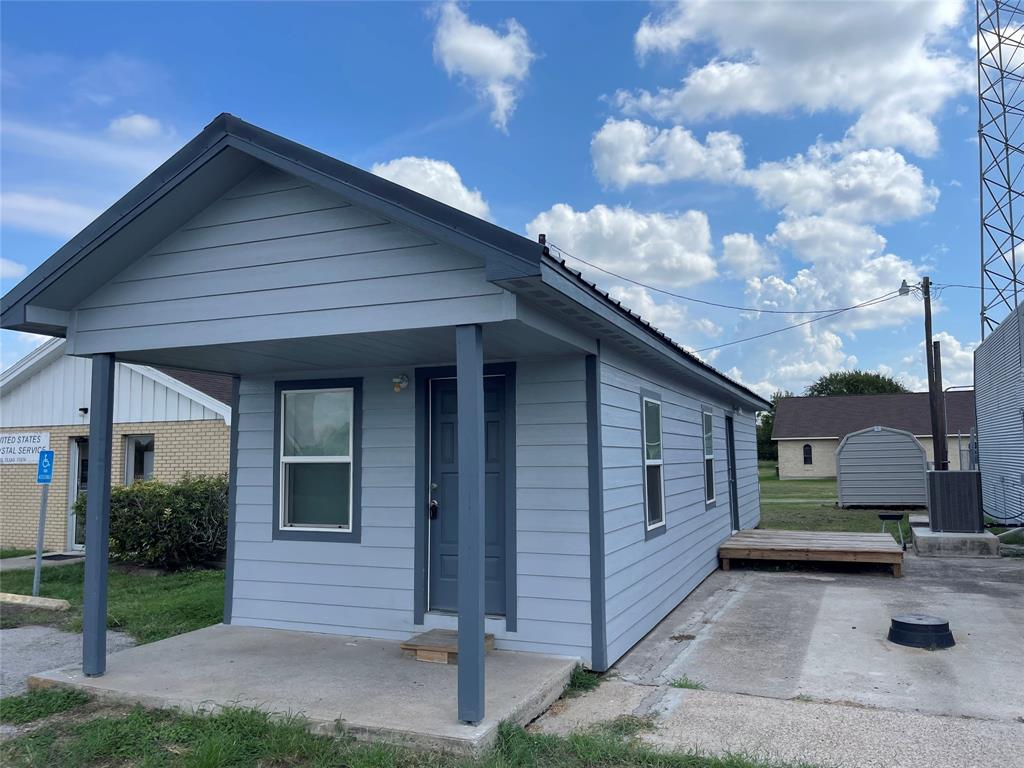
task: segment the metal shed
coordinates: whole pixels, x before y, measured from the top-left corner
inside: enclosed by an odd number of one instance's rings
[[[836,451],[836,460],[839,502],[840,506],[925,506],[927,502],[926,474],[927,462],[925,449],[912,433],[888,427],[876,426],[846,434]]]

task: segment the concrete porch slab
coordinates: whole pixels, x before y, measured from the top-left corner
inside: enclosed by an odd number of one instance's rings
[[[29,677],[29,688],[60,686],[80,689],[104,700],[163,708],[212,711],[225,706],[253,707],[277,714],[302,714],[316,733],[334,734],[340,726],[359,739],[388,741],[413,747],[475,754],[489,747],[496,738],[498,724],[504,719],[524,725],[542,713],[561,694],[578,659],[503,651],[489,652],[486,657],[486,719],[472,726],[457,721],[457,666],[425,663],[403,656],[399,642],[272,629],[217,625],[110,655],[105,676],[85,678],[78,664]]]

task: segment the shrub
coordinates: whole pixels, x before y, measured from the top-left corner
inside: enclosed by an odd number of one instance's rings
[[[109,545],[111,559],[124,562],[173,570],[223,559],[226,551],[227,533],[228,483],[224,475],[212,476],[187,476],[172,484],[155,481],[139,481],[127,486],[116,486],[111,489]],[[80,519],[85,519],[86,497],[83,493],[76,501],[75,510]]]

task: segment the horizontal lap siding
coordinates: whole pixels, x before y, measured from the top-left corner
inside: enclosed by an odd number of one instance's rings
[[[606,349],[600,365],[603,469],[604,482],[606,619],[609,663],[617,659],[648,632],[717,566],[717,548],[731,533],[724,410],[721,403],[656,374],[641,369],[628,358]],[[666,532],[645,541],[640,394],[641,389],[655,391],[662,397],[662,410]],[[759,522],[759,510],[754,413],[733,413],[737,460],[737,485],[741,527],[753,527]],[[714,426],[716,505],[707,508],[704,498],[701,405],[713,407]]]
[[[75,311],[71,332],[76,349],[96,351],[106,344],[130,343],[132,339],[145,339],[152,345],[180,346],[185,338],[196,345],[331,334],[341,327],[353,331],[443,324],[457,314],[461,322],[504,318],[506,292],[486,280],[481,260],[436,243],[427,236],[385,220],[338,197],[279,172],[266,170],[253,174],[83,302]]]
[[[361,544],[273,540],[274,380],[243,378],[240,391],[235,560],[232,623],[388,638],[406,638],[413,630],[414,397],[411,389],[395,394],[390,381],[399,371],[346,372],[363,379],[362,524]]]
[[[591,655],[586,410],[584,357],[520,362],[517,366],[516,434],[517,442],[518,632],[501,643],[502,635],[495,635],[500,647],[577,656],[589,661]]]
[[[414,624],[415,411],[412,389],[394,394],[390,380],[402,370],[346,371],[343,376],[363,377],[362,492],[362,541],[356,544],[272,540],[272,497],[274,381],[243,378],[240,398],[233,623],[401,639],[424,629]],[[498,648],[590,657],[587,455],[583,358],[520,362],[517,366],[516,436],[517,520],[517,632],[508,632],[489,620]],[[564,414],[554,430],[547,415],[554,408]]]

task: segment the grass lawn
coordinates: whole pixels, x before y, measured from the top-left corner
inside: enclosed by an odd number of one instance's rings
[[[877,509],[844,509],[836,507],[837,491],[835,479],[790,480],[778,480],[775,471],[775,462],[759,461],[759,471],[761,502],[761,522],[759,527],[765,529],[878,533],[881,527]],[[902,524],[904,537],[908,540],[910,532],[909,519],[905,514]],[[891,533],[895,532],[894,524],[888,523],[887,530]]]
[[[56,715],[30,732],[0,745],[0,765],[30,768],[59,765],[65,768],[106,768],[110,766],[139,766],[169,768],[266,766],[322,768],[557,768],[638,767],[649,768],[751,768],[778,764],[754,762],[738,757],[716,758],[684,753],[657,752],[638,741],[637,734],[651,727],[650,721],[628,716],[587,732],[565,737],[532,734],[516,726],[502,725],[496,746],[478,758],[460,758],[446,753],[414,752],[382,744],[360,744],[342,734],[337,738],[309,734],[298,717],[276,722],[258,711],[234,709],[210,716],[142,709],[121,710],[92,703]]]
[[[169,574],[122,570],[112,565],[109,574],[108,607],[108,626],[127,633],[140,643],[154,641],[221,622],[223,612],[224,572],[216,570],[185,571]],[[84,564],[77,564],[43,569],[40,594],[47,597],[68,599],[72,610],[65,612],[44,611],[5,606],[0,619],[0,628],[28,624],[46,624],[80,632]],[[33,573],[30,569],[0,573],[0,591],[30,595]]]
[[[0,548],[0,559],[3,559],[31,555],[35,555],[35,549],[15,548]]]

